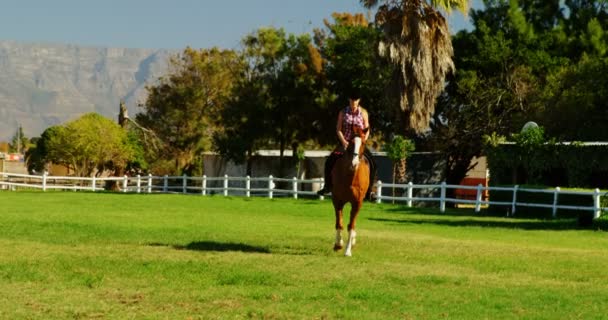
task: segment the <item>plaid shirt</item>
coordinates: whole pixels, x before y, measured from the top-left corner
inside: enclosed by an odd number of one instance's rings
[[[363,114],[359,106],[354,113],[348,105],[344,110],[344,115],[342,125],[342,132],[346,141],[352,141],[354,134],[353,128],[356,126],[364,130],[364,123]]]

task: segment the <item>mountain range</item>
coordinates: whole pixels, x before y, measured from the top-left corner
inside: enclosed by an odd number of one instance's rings
[[[21,43],[13,41],[0,41],[0,141],[8,141],[15,135],[18,125],[22,126],[25,136],[30,137],[39,136],[46,128],[75,119],[84,113],[95,112],[112,119],[117,119],[120,101],[125,101],[129,114],[133,115],[142,109],[136,105],[145,102],[146,96],[145,86],[153,83],[167,71],[169,58],[174,52],[162,49],[145,49],[86,47],[71,45],[31,43]]]

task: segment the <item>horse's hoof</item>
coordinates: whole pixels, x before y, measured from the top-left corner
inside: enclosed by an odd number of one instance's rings
[[[333,249],[334,251],[338,251],[342,249],[343,249],[343,245],[339,245],[335,244]]]
[[[349,251],[345,252],[345,254],[346,257],[351,257],[352,255],[353,254]]]

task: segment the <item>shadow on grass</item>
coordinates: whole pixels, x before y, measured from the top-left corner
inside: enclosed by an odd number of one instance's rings
[[[510,229],[533,230],[591,230],[604,231],[608,229],[608,221],[602,220],[593,222],[592,226],[581,227],[575,219],[544,220],[532,221],[528,220],[522,221],[510,220],[506,221],[488,220],[478,220],[472,219],[460,220],[438,219],[410,219],[406,218],[398,219],[376,218],[369,218],[369,220],[374,221],[401,224],[424,225],[429,224],[453,227],[477,227],[500,228]]]
[[[468,209],[462,208],[458,209],[454,208],[447,208],[444,213],[440,213],[439,208],[435,207],[408,207],[404,205],[397,205],[390,208],[385,209],[384,211],[397,213],[402,214],[409,214],[411,213],[425,215],[459,216],[504,216],[504,215],[483,210],[482,209],[482,213],[477,213],[472,209]]]
[[[256,253],[270,253],[270,249],[263,247],[253,246],[241,243],[226,243],[211,241],[195,241],[197,242],[192,242],[186,245],[172,245],[157,243],[151,243],[147,245],[152,246],[169,246],[175,249],[180,250],[202,251],[213,252],[227,252],[231,251],[235,252]]]

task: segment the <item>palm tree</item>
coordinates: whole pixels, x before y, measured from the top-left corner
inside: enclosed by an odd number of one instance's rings
[[[468,9],[469,0],[360,0],[363,6],[369,9],[379,6],[375,18],[375,23],[383,29],[384,37],[380,42],[378,47],[380,55],[384,57],[397,66],[391,90],[398,96],[402,119],[406,126],[404,132],[421,133],[428,129],[431,117],[434,112],[436,100],[439,95],[444,89],[444,83],[446,75],[454,70],[452,43],[447,21],[438,9],[442,9],[449,13],[453,7],[465,13]],[[406,168],[406,158],[400,160],[399,168]],[[400,176],[397,180],[404,181],[406,177]],[[405,174],[404,170],[400,170],[400,175]]]
[[[398,66],[397,70],[399,74],[393,83],[393,87],[399,94],[400,105],[408,129],[416,133],[421,133],[427,129],[435,107],[435,101],[439,94],[443,91],[445,76],[454,70],[454,65],[452,60],[453,50],[447,21],[439,11],[440,8],[448,12],[453,8],[466,12],[469,0],[361,0],[362,5],[369,9],[378,7],[375,19],[376,24],[383,29],[384,38],[379,44],[379,54]]]

